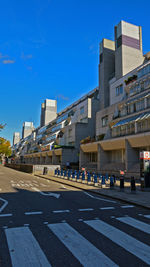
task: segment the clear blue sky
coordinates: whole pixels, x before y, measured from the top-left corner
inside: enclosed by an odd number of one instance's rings
[[[36,128],[39,124],[40,120],[40,107],[45,98],[58,99],[58,111],[74,101],[84,94],[98,85],[98,57],[99,43],[102,38],[114,39],[114,27],[121,19],[143,27],[143,53],[150,51],[150,22],[149,17],[150,1],[128,0],[108,0],[106,1],[94,0],[9,0],[1,1],[0,32],[0,122],[8,124],[5,129],[0,135],[12,141],[13,132],[17,131],[21,132],[23,121],[33,121]]]

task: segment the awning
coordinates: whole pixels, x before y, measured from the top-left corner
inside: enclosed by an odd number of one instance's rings
[[[150,118],[150,112],[146,113],[144,113],[133,116],[125,119],[118,122],[114,125],[110,128],[115,128],[116,127],[125,125],[129,123],[134,122],[141,120]]]

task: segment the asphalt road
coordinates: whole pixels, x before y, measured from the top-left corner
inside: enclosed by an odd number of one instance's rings
[[[31,267],[64,266],[112,266],[150,266],[150,211],[131,205],[124,204],[123,202],[116,201],[93,194],[41,178],[0,166],[0,267],[22,267],[33,266]]]

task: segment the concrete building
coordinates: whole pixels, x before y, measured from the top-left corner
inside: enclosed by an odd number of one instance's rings
[[[19,132],[15,132],[13,136],[13,146],[18,143],[19,143],[20,139],[20,133]]]
[[[34,129],[33,122],[25,122],[23,123],[22,134],[22,139],[23,139],[30,135]]]
[[[42,103],[41,108],[41,119],[40,126],[42,127],[49,123],[51,121],[55,119],[57,115],[57,102],[56,100],[46,99],[44,103]]]
[[[25,138],[21,140],[19,149],[18,146],[19,155],[24,158],[23,162],[28,163],[46,165],[44,164],[53,165],[58,164],[62,166],[66,166],[67,161],[77,166],[79,161],[79,155],[80,145],[81,139],[84,143],[84,139],[87,138],[91,140],[95,137],[95,123],[96,113],[99,109],[99,93],[98,88],[96,88],[60,112],[58,113],[56,118],[52,120],[47,124],[34,130],[32,133]]]
[[[145,150],[150,150],[150,54],[142,55],[142,46],[141,27],[140,27],[121,21],[115,28],[115,69],[114,76],[107,81],[107,86],[104,91],[100,86],[100,100],[105,108],[99,110],[96,115],[96,141],[81,145],[80,154],[80,167],[86,167],[90,170],[95,170],[101,172],[115,173],[119,174],[120,170],[125,170],[127,174],[125,175],[135,175],[139,176],[140,171],[139,156],[140,151]],[[110,73],[110,68],[106,69],[102,68],[102,73],[106,72]],[[109,94],[109,105],[105,105],[105,98],[106,100]],[[103,76],[109,77],[108,73]],[[112,61],[113,66],[114,68],[114,61]]]

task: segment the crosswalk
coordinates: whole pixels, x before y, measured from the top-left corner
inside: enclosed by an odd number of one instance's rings
[[[61,244],[61,248],[63,246],[77,261],[80,264],[87,267],[96,266],[96,267],[100,266],[105,267],[105,266],[112,267],[120,266],[120,262],[118,262],[118,258],[111,257],[100,245],[103,236],[107,240],[111,241],[114,246],[112,244],[112,251],[116,249],[116,246],[123,249],[125,253],[129,253],[133,257],[134,266],[149,266],[150,264],[150,241],[145,242],[144,238],[139,241],[135,236],[136,231],[140,231],[141,235],[146,233],[150,238],[150,224],[148,218],[146,222],[127,216],[121,217],[115,218],[108,223],[101,219],[91,220],[87,220],[77,223],[81,225],[81,229],[71,223],[64,222],[56,223],[49,223],[41,227],[47,227],[48,234],[44,238],[50,242],[54,242],[53,241],[53,235]],[[52,258],[39,243],[39,239],[36,238],[36,234],[32,232],[32,227],[28,226],[23,227],[17,227],[4,229],[8,247],[9,254],[11,259],[12,267],[28,266],[37,267],[43,267],[58,266],[56,263],[57,259],[55,259],[55,264]],[[99,244],[92,242],[88,235],[88,234],[92,232],[93,240],[95,235],[99,239]],[[126,226],[132,227],[131,234]],[[121,229],[116,227],[117,223],[121,224]],[[140,261],[140,265],[136,264],[134,261]],[[48,246],[53,249],[52,243]],[[70,266],[67,261],[65,266]],[[58,248],[57,246],[59,256],[59,245]]]

